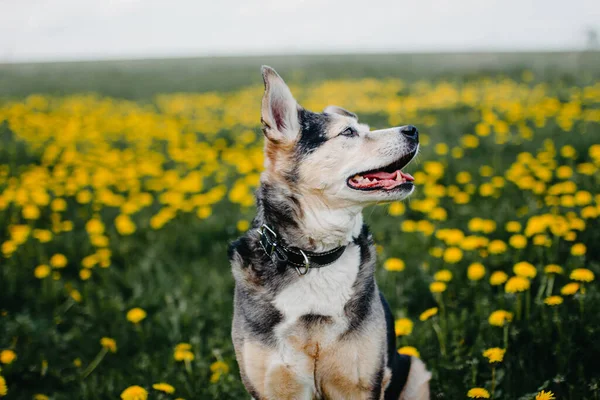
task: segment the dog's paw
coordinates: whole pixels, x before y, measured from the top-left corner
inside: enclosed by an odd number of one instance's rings
[[[411,357],[411,364],[409,373],[405,387],[401,393],[400,400],[430,400],[429,383],[431,377],[431,373],[426,368],[425,364],[419,358]]]

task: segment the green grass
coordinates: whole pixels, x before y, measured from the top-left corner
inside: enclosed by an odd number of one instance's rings
[[[10,258],[0,258],[0,349],[14,349],[18,357],[11,365],[0,365],[9,387],[8,399],[28,399],[41,392],[55,400],[117,398],[126,387],[136,384],[149,389],[156,381],[168,382],[177,388],[176,395],[189,399],[238,399],[247,397],[238,376],[230,336],[233,282],[226,255],[227,243],[237,237],[236,221],[253,216],[253,208],[243,209],[225,200],[213,206],[211,218],[200,220],[194,214],[180,215],[159,231],[150,228],[147,221],[161,207],[155,203],[136,218],[137,230],[132,236],[121,236],[112,223],[119,209],[105,207],[98,212],[105,222],[113,256],[110,269],[95,269],[93,279],[84,283],[78,279],[79,261],[92,250],[84,225],[94,212],[71,198],[64,218],[74,221],[75,228],[43,246],[31,238]],[[225,92],[260,83],[259,64],[270,64],[295,83],[308,85],[327,79],[343,79],[401,77],[412,83],[423,78],[434,82],[444,79],[459,85],[483,77],[520,79],[523,68],[534,71],[536,83],[547,82],[554,97],[567,101],[571,88],[593,84],[600,74],[597,52],[564,54],[388,55],[284,57],[132,61],[0,66],[0,101],[23,99],[33,93],[64,95],[92,92],[151,104],[158,93],[210,91]],[[432,399],[465,399],[468,388],[478,386],[490,388],[491,370],[481,355],[483,349],[503,344],[503,330],[488,325],[487,317],[493,309],[514,309],[514,299],[486,282],[492,269],[510,272],[516,261],[527,260],[538,267],[538,276],[531,286],[534,299],[541,285],[542,266],[553,262],[569,269],[584,266],[600,275],[600,258],[598,220],[588,220],[584,231],[577,234],[577,242],[586,243],[588,251],[583,259],[569,255],[570,243],[557,238],[550,249],[533,246],[484,259],[489,274],[479,285],[465,279],[465,268],[479,257],[471,255],[452,267],[429,254],[429,249],[441,244],[435,237],[400,231],[402,220],[423,219],[423,214],[408,207],[405,216],[391,217],[384,206],[368,207],[364,213],[377,243],[383,246],[378,262],[397,256],[406,262],[406,271],[393,274],[378,267],[377,279],[397,318],[406,315],[416,323],[413,334],[400,340],[400,344],[415,346],[433,372]],[[510,325],[508,351],[504,362],[496,369],[496,399],[531,399],[540,388],[551,388],[559,399],[597,399],[600,394],[597,360],[600,355],[600,296],[596,282],[588,285],[583,312],[577,300],[564,298],[558,329],[550,308],[534,302],[530,318]],[[518,152],[538,153],[545,139],[552,139],[557,149],[569,143],[579,152],[574,164],[589,161],[588,148],[599,141],[599,123],[578,121],[569,133],[550,120],[543,128],[536,128],[534,141],[515,141],[497,147],[490,136],[460,159],[435,154],[432,146],[425,147],[414,170],[434,159],[448,164],[441,184],[452,185],[457,172],[470,171],[476,184],[483,182],[477,171],[484,164],[490,165],[501,175],[516,160]],[[541,199],[509,182],[498,198],[486,198],[475,195],[469,204],[459,206],[446,197],[439,204],[447,210],[448,219],[437,226],[467,230],[472,217],[492,218],[499,228],[488,238],[508,241],[510,234],[503,230],[506,221],[518,220],[525,224],[530,215],[551,210],[537,202]],[[426,111],[438,121],[424,130],[434,144],[442,141],[454,147],[464,133],[472,132],[480,116],[478,108],[456,107]],[[0,125],[0,163],[8,177],[19,177],[28,166],[42,164],[41,152],[17,140],[12,128],[6,123]],[[439,304],[428,290],[434,272],[448,266],[455,276],[444,296],[445,318],[439,320],[446,334],[447,356],[441,356],[438,340],[429,322],[418,322],[420,312]],[[66,254],[70,262],[59,281],[33,278],[33,269],[55,252]],[[104,335],[117,340],[117,354],[108,353],[88,378],[81,373],[101,351],[99,341]],[[8,239],[8,225],[21,222],[19,208],[0,209],[0,243]],[[191,342],[195,358],[189,369],[173,360],[173,347],[180,342]],[[216,383],[210,383],[210,364],[221,358],[233,369]],[[133,307],[142,307],[149,316],[136,327],[125,320],[125,313]],[[577,187],[597,194],[598,176],[575,176]],[[363,116],[373,126],[388,126],[387,116],[376,113]],[[65,282],[80,290],[84,300],[79,304],[69,297]],[[228,130],[218,134],[233,143],[237,132]],[[37,226],[50,225],[49,213],[43,212]],[[531,214],[516,216],[516,210],[527,205]],[[0,179],[0,193],[6,190],[8,179]],[[569,279],[560,276],[554,293]],[[176,398],[152,392],[150,398]],[[77,357],[84,364],[80,369],[72,363]],[[418,188],[415,200],[424,198]],[[412,94],[410,87],[402,95]]]

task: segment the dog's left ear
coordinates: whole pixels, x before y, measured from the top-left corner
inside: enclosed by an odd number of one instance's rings
[[[358,120],[358,119],[357,115],[347,110],[337,106],[331,105],[329,106],[328,106],[324,109],[323,113],[328,114],[338,114],[344,116],[350,117],[355,119]]]
[[[299,105],[292,95],[288,87],[275,70],[267,66],[261,66],[262,74],[265,86],[265,90],[262,102],[261,116],[265,135],[268,139],[277,142],[288,140],[292,140],[299,132],[300,126],[298,116]]]

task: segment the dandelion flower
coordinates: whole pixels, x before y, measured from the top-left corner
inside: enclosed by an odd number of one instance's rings
[[[498,286],[503,284],[508,280],[508,276],[505,272],[501,271],[494,271],[490,277],[490,284],[493,286]]]
[[[486,389],[482,388],[473,388],[468,391],[467,396],[470,398],[480,398],[487,399],[491,398],[489,393]]]
[[[578,244],[574,244],[571,248],[571,254],[575,256],[578,256],[585,255],[587,250],[585,245],[581,243],[576,243]]]
[[[581,282],[589,282],[593,281],[595,277],[593,272],[591,270],[584,268],[577,268],[572,271],[570,275],[570,279],[575,280]]]
[[[448,282],[452,280],[452,272],[446,269],[442,269],[434,274],[434,279],[437,281],[444,282]]]
[[[480,263],[473,263],[468,267],[467,274],[468,279],[472,281],[478,281],[482,279],[485,275],[486,270],[484,266]]]
[[[7,365],[12,363],[17,357],[15,352],[12,350],[2,350],[0,353],[0,363]]]
[[[48,265],[44,264],[37,266],[34,270],[34,276],[39,279],[42,279],[46,277],[50,274],[51,270],[51,269]]]
[[[65,255],[58,253],[56,254],[55,254],[51,257],[49,262],[52,267],[57,268],[64,268],[67,264],[67,259]]]
[[[6,382],[4,377],[2,376],[0,376],[0,397],[6,396],[8,392],[8,390]]]
[[[402,318],[395,321],[395,332],[396,336],[406,336],[411,334],[413,329],[413,323],[410,319],[406,318]]]
[[[562,287],[560,291],[562,295],[573,295],[579,290],[580,286],[578,283],[572,282],[573,283],[569,283]]]
[[[492,240],[488,245],[488,249],[491,254],[499,254],[504,253],[507,249],[506,243],[500,240]]]
[[[175,361],[181,362],[182,361],[193,361],[195,357],[193,353],[191,351],[187,350],[178,350],[176,349],[174,353],[174,357]]]
[[[521,277],[528,278],[534,278],[537,274],[537,269],[531,264],[527,262],[523,261],[518,263],[514,265],[513,270],[513,272],[517,275]]]
[[[514,293],[526,291],[530,288],[530,281],[524,277],[518,276],[514,276],[507,281],[505,285],[505,293]]]
[[[106,349],[113,353],[116,353],[117,349],[117,345],[115,340],[111,338],[107,337],[102,337],[100,341],[101,346]]]
[[[543,300],[546,305],[553,306],[559,305],[563,303],[563,298],[560,296],[555,296],[550,296]]]
[[[513,313],[503,310],[496,310],[489,315],[488,321],[490,325],[500,327],[504,326],[506,323],[512,321],[513,317]]]
[[[443,282],[432,282],[430,285],[430,291],[433,293],[441,293],[445,291],[447,287],[447,285]]]
[[[135,385],[127,388],[121,393],[121,399],[124,400],[147,400],[148,396],[148,392],[143,388],[139,386]]]
[[[398,349],[398,353],[401,354],[411,356],[418,358],[420,358],[420,354],[418,350],[415,347],[411,346],[404,346]]]
[[[495,363],[502,362],[506,349],[503,349],[496,347],[492,348],[489,348],[483,352],[483,356],[487,358],[489,363]]]
[[[127,314],[126,319],[135,324],[137,324],[145,318],[147,314],[146,313],[143,309],[139,308],[136,307],[128,311]]]
[[[518,249],[522,249],[526,247],[527,245],[527,238],[523,235],[518,234],[510,237],[509,242],[509,243],[513,248]]]
[[[388,270],[389,271],[403,271],[405,268],[405,264],[401,259],[395,258],[388,258],[384,263],[384,269]]]
[[[41,394],[36,394],[33,396],[33,400],[49,400],[49,397],[47,395]]]
[[[425,321],[427,320],[438,313],[438,309],[437,307],[433,307],[433,308],[428,309],[421,313],[419,317],[420,321]]]
[[[152,388],[158,391],[165,392],[163,393],[171,394],[175,392],[175,388],[171,385],[166,383],[160,382],[162,383],[157,383],[152,385]]]
[[[563,274],[563,268],[555,264],[549,264],[551,265],[547,265],[544,269],[544,273],[549,274]]]
[[[210,369],[212,373],[210,380],[211,383],[215,383],[220,379],[221,375],[226,374],[229,372],[229,367],[225,362],[221,361],[217,361],[213,363],[212,363],[210,367]]]
[[[445,262],[452,264],[454,264],[458,262],[462,259],[463,255],[463,253],[461,249],[457,247],[449,247],[444,251],[443,258]]]
[[[521,231],[521,224],[517,221],[510,221],[505,225],[505,229],[507,232],[516,233]]]
[[[535,400],[555,400],[556,398],[553,392],[549,391],[546,391],[548,392],[542,390],[536,395]]]

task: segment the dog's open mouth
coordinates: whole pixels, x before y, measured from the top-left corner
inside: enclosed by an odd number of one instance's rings
[[[360,190],[382,190],[389,191],[400,187],[407,188],[413,186],[414,177],[400,170],[405,167],[414,157],[415,153],[412,153],[387,166],[381,168],[360,173],[348,178],[347,183],[350,188]]]

